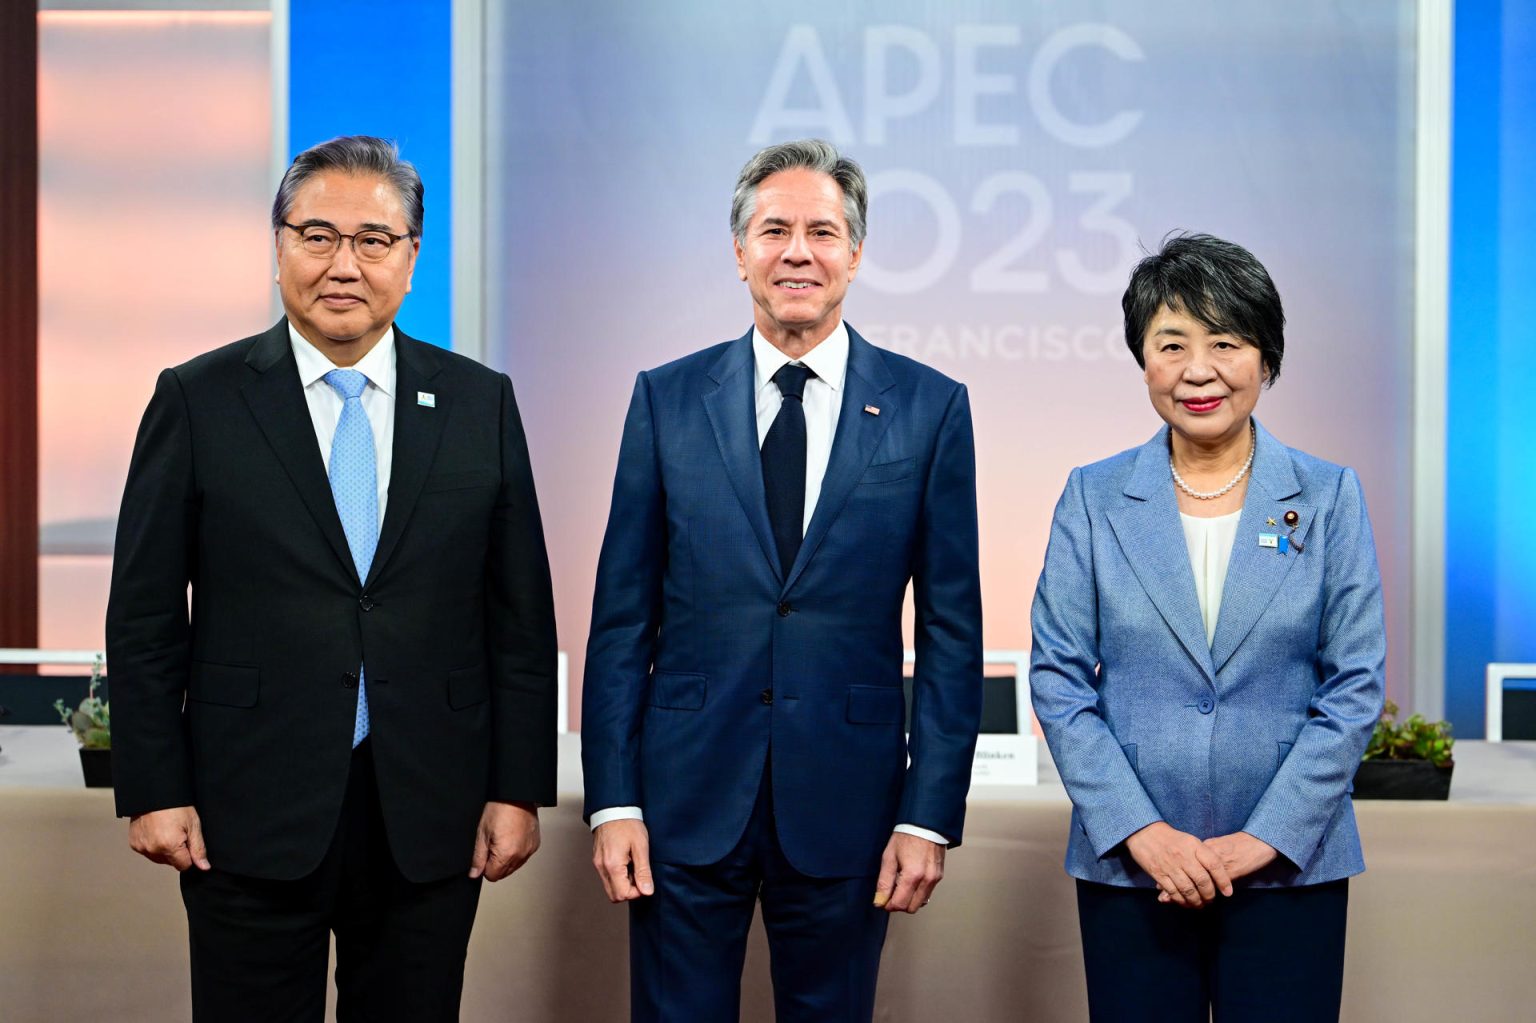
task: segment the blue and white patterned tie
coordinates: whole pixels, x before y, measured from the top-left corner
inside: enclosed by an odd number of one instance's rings
[[[377,544],[379,525],[375,439],[361,399],[368,382],[368,376],[357,370],[337,369],[327,373],[324,379],[345,401],[334,435],[329,466],[329,481],[359,579],[366,581]],[[363,667],[359,666],[358,695],[352,745],[354,749],[369,733],[369,712]]]

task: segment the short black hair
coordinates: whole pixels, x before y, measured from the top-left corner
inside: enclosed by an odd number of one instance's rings
[[[1158,251],[1142,259],[1134,268],[1122,300],[1126,343],[1140,367],[1145,367],[1144,340],[1149,324],[1162,306],[1189,314],[1210,330],[1242,338],[1258,347],[1269,385],[1279,377],[1284,348],[1284,312],[1280,297],[1265,267],[1244,247],[1206,234],[1173,233],[1164,239]]]

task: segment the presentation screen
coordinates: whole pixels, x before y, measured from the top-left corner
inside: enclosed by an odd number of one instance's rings
[[[1030,606],[1055,502],[1071,468],[1144,442],[1161,426],[1122,334],[1120,300],[1132,264],[1172,231],[1205,231],[1246,245],[1270,269],[1289,314],[1283,373],[1258,404],[1257,416],[1282,442],[1358,470],[1367,493],[1386,585],[1391,695],[1408,694],[1415,30],[1413,4],[1157,5],[892,2],[853,10],[691,2],[637,4],[612,1],[493,10],[487,40],[487,358],[513,376],[530,438],[555,574],[561,640],[578,687],[594,579],[623,419],[636,373],[745,332],[753,309],[733,261],[727,210],[742,163],[765,144],[811,135],[829,140],[862,164],[870,180],[869,230],[862,267],[843,307],[846,320],[872,342],[923,361],[969,386],[976,426],[986,647],[1028,650]]]

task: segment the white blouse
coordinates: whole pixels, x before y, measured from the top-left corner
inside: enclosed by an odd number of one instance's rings
[[[1209,643],[1213,642],[1229,563],[1237,532],[1241,511],[1222,516],[1207,518],[1180,513],[1195,583],[1197,596]]]

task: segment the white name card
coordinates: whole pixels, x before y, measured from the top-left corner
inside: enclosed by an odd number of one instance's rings
[[[1035,735],[999,734],[982,734],[978,738],[972,769],[972,783],[978,785],[1034,785],[1038,783],[1038,739]]]

